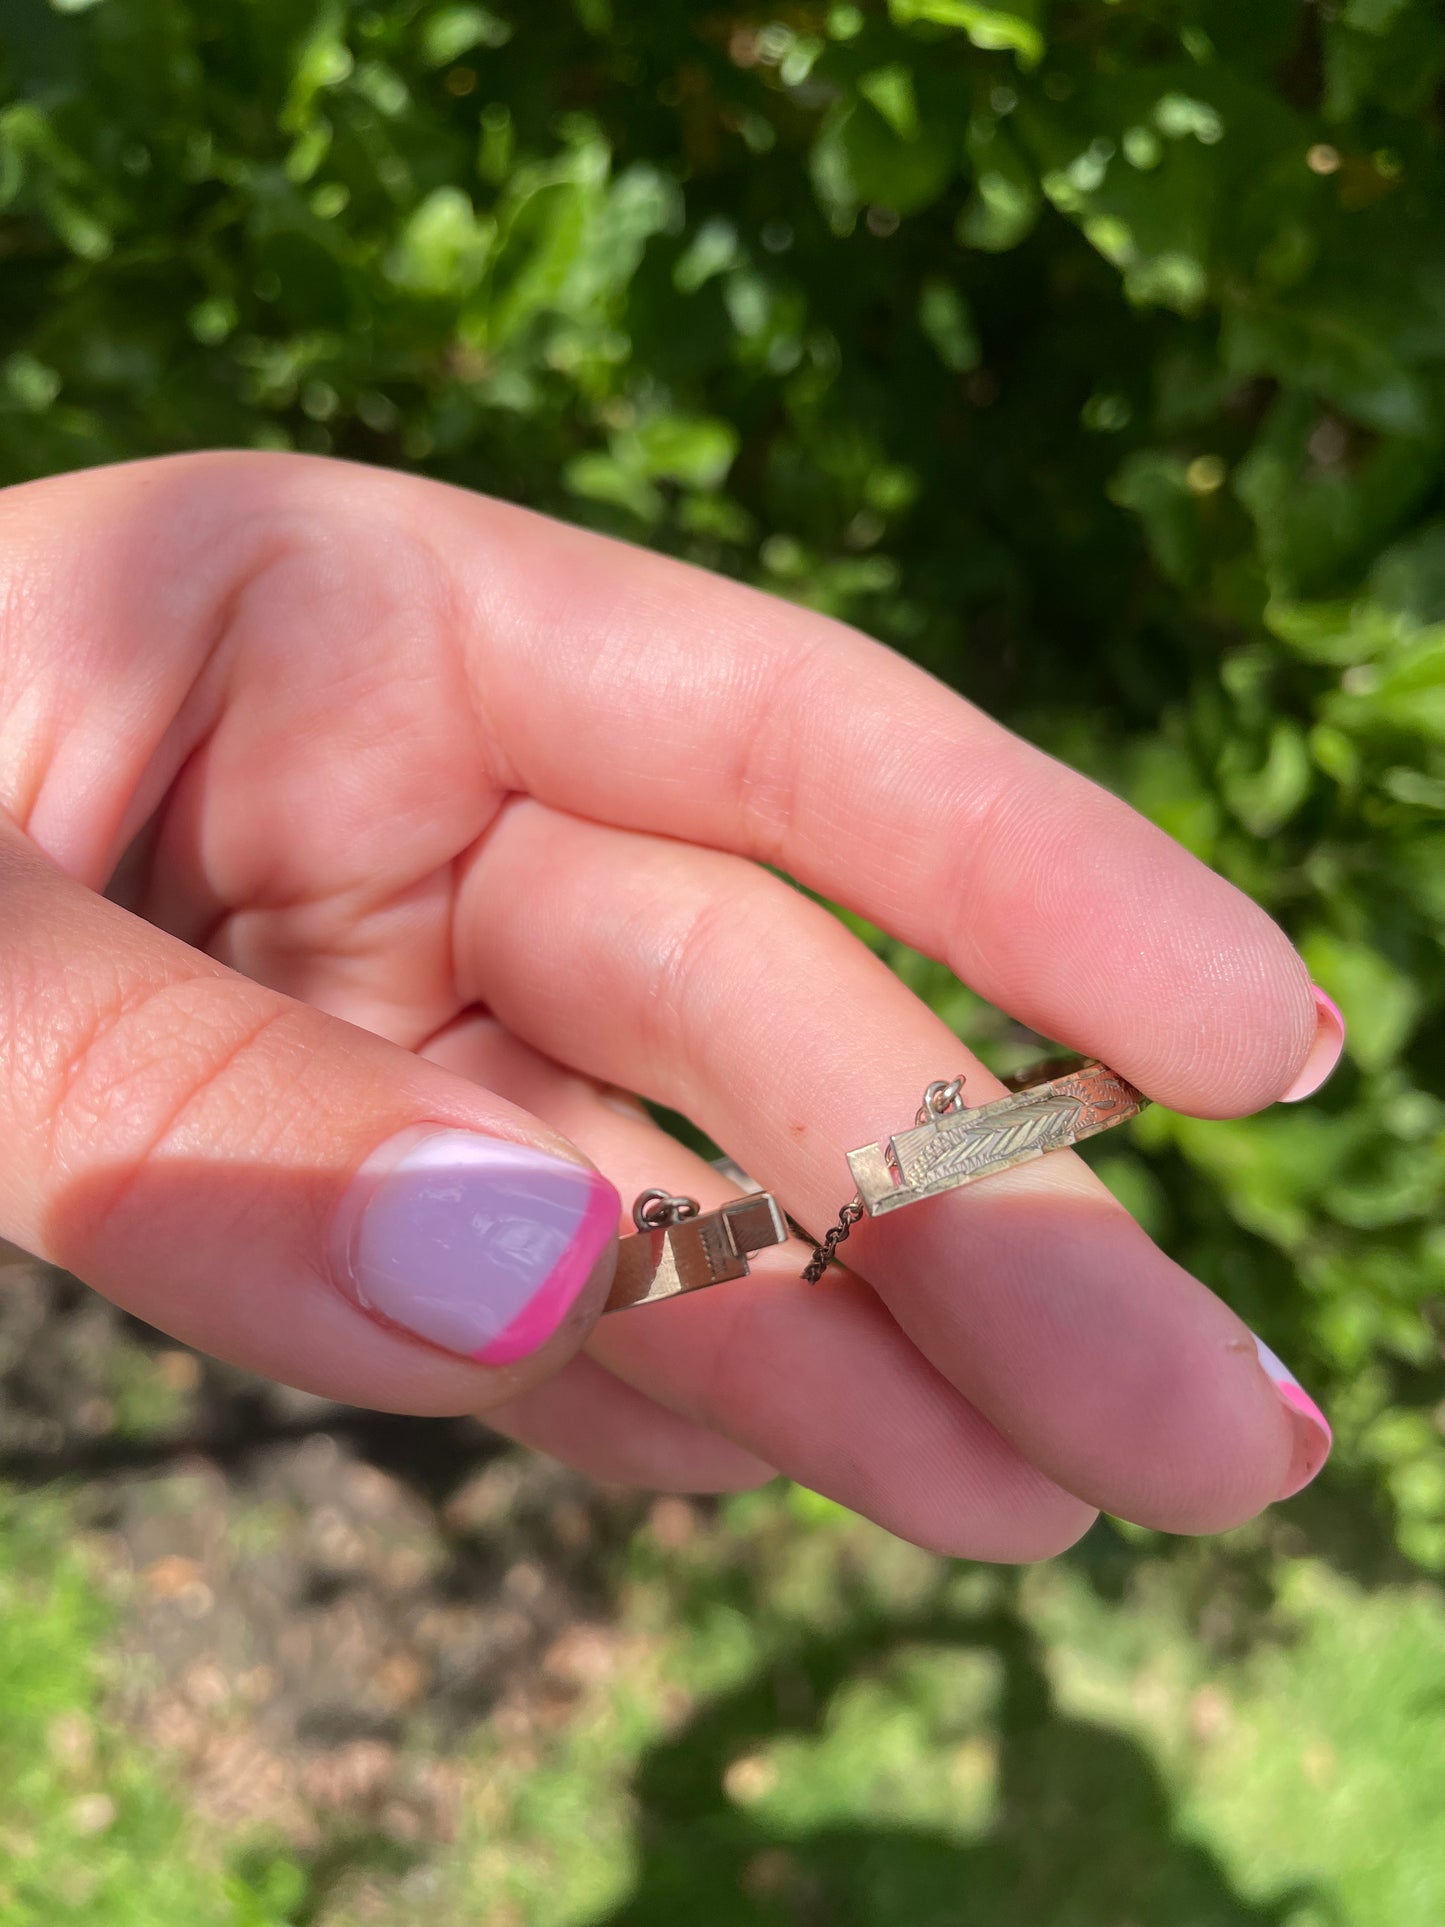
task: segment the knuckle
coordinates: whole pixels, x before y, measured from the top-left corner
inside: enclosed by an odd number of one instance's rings
[[[91,1225],[108,1220],[141,1175],[181,1139],[206,1145],[207,1155],[264,1150],[286,1128],[291,1105],[278,1106],[273,1032],[287,1023],[289,1008],[267,992],[215,976],[117,988],[112,995],[92,997],[84,1011],[71,1003],[65,1032],[29,1054],[30,1103],[38,1108],[44,1147],[52,1169],[86,1173]]]
[[[660,1073],[669,1074],[679,1064],[690,1081],[702,1071],[716,1030],[714,1016],[735,955],[735,931],[749,928],[749,912],[757,897],[757,883],[746,871],[741,878],[696,896],[685,910],[673,904],[663,913],[668,919],[647,1004],[648,1058]]]
[[[837,645],[834,636],[827,634],[780,656],[773,670],[759,685],[749,727],[739,733],[740,750],[730,784],[747,851],[760,862],[785,866],[807,771],[806,730],[827,701],[820,699],[820,684],[825,683]]]
[[[1042,824],[1036,798],[1013,772],[992,772],[967,763],[952,752],[939,776],[940,793],[949,799],[943,814],[954,833],[939,839],[936,867],[926,889],[928,900],[938,905],[942,922],[941,949],[952,967],[963,977],[980,962],[980,907],[995,893],[997,877],[1008,876],[1017,901],[1024,891],[1036,889],[1040,878],[1051,867],[1040,859],[1038,845]]]

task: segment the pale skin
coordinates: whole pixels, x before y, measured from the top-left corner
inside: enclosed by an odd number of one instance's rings
[[[844,1153],[907,1124],[928,1082],[964,1071],[972,1104],[1000,1090],[966,1048],[832,917],[761,866],[771,865],[930,953],[1029,1026],[1109,1063],[1163,1105],[1218,1119],[1298,1094],[1330,1046],[1301,959],[1267,915],[1137,815],[856,631],[730,583],[503,505],[412,478],[295,457],[217,454],[96,471],[0,492],[0,1230],[182,1340],[261,1373],[354,1403],[423,1414],[467,1413],[603,1478],[659,1488],[722,1491],[786,1473],[925,1545],[974,1558],[1033,1560],[1076,1541],[1100,1508],[1167,1531],[1218,1531],[1251,1517],[1315,1470],[1318,1440],[1274,1390],[1237,1315],[1156,1247],[1070,1152],[858,1229],[843,1274],[809,1288],[797,1243],[758,1257],[752,1279],[599,1322],[601,1270],[555,1338],[521,1363],[489,1370],[375,1322],[328,1276],[327,1227],[351,1175],[379,1142],[426,1121],[562,1147],[606,1173],[626,1200],[651,1185],[720,1203],[729,1185],[653,1125],[630,1092],[687,1113],[818,1233],[851,1191]]]

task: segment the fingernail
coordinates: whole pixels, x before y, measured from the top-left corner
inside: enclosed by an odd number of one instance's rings
[[[1332,1446],[1332,1430],[1323,1412],[1273,1351],[1256,1336],[1254,1340],[1261,1366],[1291,1415],[1295,1437],[1295,1448],[1285,1489],[1277,1495],[1281,1499],[1291,1497],[1314,1479],[1327,1460]]]
[[[454,1129],[421,1127],[403,1133],[374,1153],[357,1175],[337,1221],[337,1268],[348,1295],[371,1315],[488,1366],[511,1363],[534,1352],[557,1330],[617,1230],[621,1201],[608,1181],[581,1165],[525,1145]]]
[[[605,1089],[601,1094],[602,1103],[624,1117],[634,1121],[649,1122],[649,1115],[645,1107],[637,1097],[619,1088]]]
[[[1319,986],[1311,986],[1316,1008],[1316,1035],[1307,1059],[1297,1078],[1283,1094],[1280,1102],[1298,1102],[1310,1097],[1323,1085],[1335,1068],[1342,1052],[1346,1036],[1345,1020],[1337,1005]]]

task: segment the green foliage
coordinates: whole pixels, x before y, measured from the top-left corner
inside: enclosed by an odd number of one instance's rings
[[[485,5],[242,0],[0,0],[0,480],[201,443],[294,447],[411,466],[581,518],[808,600],[883,636],[1133,800],[1287,923],[1352,1022],[1350,1063],[1309,1111],[1225,1126],[1160,1116],[1100,1163],[1175,1252],[1231,1297],[1340,1417],[1342,1488],[1387,1493],[1406,1553],[1445,1566],[1439,1350],[1421,1309],[1440,1290],[1445,959],[1445,196],[1439,109],[1445,42],[1432,0],[1120,0],[900,0],[711,10],[614,0]],[[901,960],[978,1037],[1008,1037],[936,972]]]

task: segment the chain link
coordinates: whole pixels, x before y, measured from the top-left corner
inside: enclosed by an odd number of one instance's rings
[[[829,1230],[821,1243],[816,1245],[814,1255],[802,1274],[803,1280],[811,1284],[820,1282],[835,1257],[837,1249],[866,1214],[861,1201],[856,1197],[842,1208],[837,1224]]]

